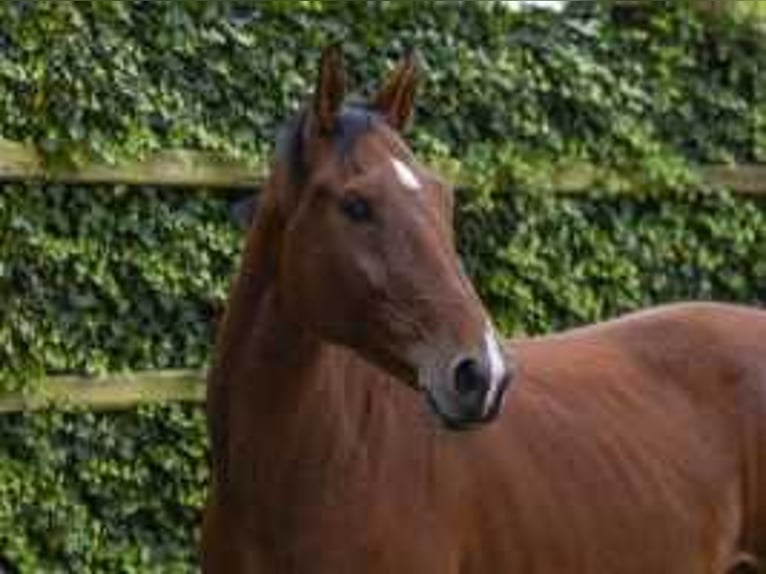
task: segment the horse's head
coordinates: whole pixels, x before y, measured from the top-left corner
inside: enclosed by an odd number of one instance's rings
[[[461,267],[455,250],[452,226],[452,189],[416,160],[399,133],[411,116],[416,80],[416,61],[411,55],[404,59],[369,105],[344,105],[345,77],[339,51],[330,47],[322,56],[317,86],[311,103],[284,128],[264,198],[280,213],[283,225],[277,264],[277,290],[280,303],[292,319],[320,338],[351,348],[382,369],[425,392],[434,410],[450,427],[464,427],[493,419],[499,411],[512,370],[488,315]]]

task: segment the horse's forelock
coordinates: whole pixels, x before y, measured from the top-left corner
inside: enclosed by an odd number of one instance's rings
[[[310,167],[306,154],[307,122],[310,121],[308,110],[304,108],[282,127],[277,137],[276,152],[277,159],[286,167],[293,185],[299,186],[304,185],[309,175]],[[335,144],[335,148],[343,161],[349,157],[359,137],[371,130],[374,123],[380,117],[377,112],[362,104],[352,104],[344,107],[339,115],[334,132],[331,136]]]

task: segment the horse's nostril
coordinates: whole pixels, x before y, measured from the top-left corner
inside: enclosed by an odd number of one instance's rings
[[[489,387],[489,382],[488,375],[478,362],[471,358],[464,358],[457,363],[454,370],[454,377],[455,389],[459,395],[464,395],[483,394],[487,392]]]

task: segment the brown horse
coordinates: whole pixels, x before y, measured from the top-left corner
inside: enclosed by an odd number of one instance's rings
[[[207,574],[296,573],[339,574],[717,574],[760,571],[766,548],[766,312],[713,304],[674,305],[559,335],[499,344],[488,316],[459,265],[453,244],[451,190],[414,158],[399,134],[411,114],[415,84],[415,60],[407,57],[369,105],[344,106],[344,77],[337,49],[325,51],[313,101],[288,124],[281,136],[271,177],[264,189],[218,340],[208,396],[214,478],[203,526],[203,569]]]

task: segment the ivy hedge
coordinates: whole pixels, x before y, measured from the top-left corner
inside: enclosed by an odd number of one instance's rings
[[[458,225],[461,251],[484,297],[506,332],[540,333],[592,321],[659,302],[691,298],[766,304],[766,201],[709,188],[695,176],[697,163],[725,161],[754,162],[766,160],[766,88],[758,65],[766,60],[766,37],[756,25],[705,20],[678,2],[653,2],[627,17],[604,4],[576,2],[562,13],[510,10],[498,2],[364,1],[100,1],[19,0],[0,4],[0,125],[1,137],[34,143],[52,164],[138,157],[160,148],[185,147],[219,151],[263,166],[277,126],[306,96],[321,45],[342,39],[355,85],[366,93],[406,46],[416,46],[425,58],[423,88],[411,141],[425,158],[460,180]],[[0,390],[31,389],[44,375],[201,366],[205,363],[219,310],[242,240],[228,216],[232,195],[200,191],[20,182],[0,188]],[[195,571],[195,542],[207,473],[205,432],[200,406],[163,405],[110,414],[73,410],[0,417],[0,568],[18,573],[182,573]],[[592,191],[580,196],[561,196],[556,174],[571,165],[600,166]]]

